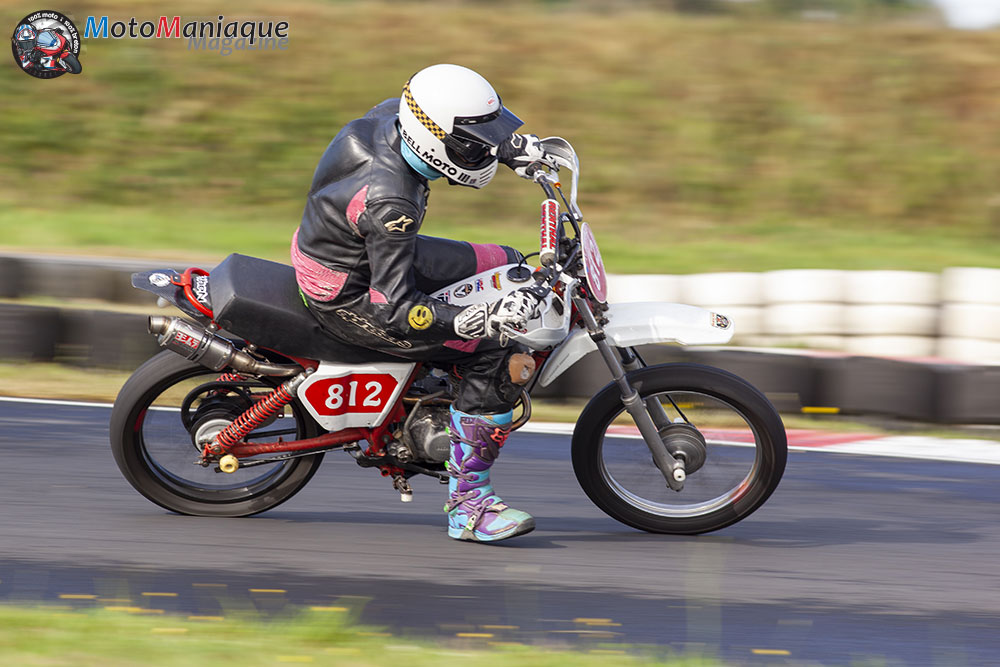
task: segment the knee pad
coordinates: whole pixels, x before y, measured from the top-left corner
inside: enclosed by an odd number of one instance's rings
[[[510,356],[508,363],[508,368],[510,380],[513,384],[521,386],[526,385],[533,375],[536,369],[536,365],[533,357],[525,353],[516,353]]]

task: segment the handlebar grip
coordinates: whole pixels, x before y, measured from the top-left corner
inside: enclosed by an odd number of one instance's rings
[[[555,262],[558,239],[558,228],[559,206],[557,201],[553,199],[547,199],[542,202],[541,215],[540,248],[539,261],[544,266],[550,266]]]

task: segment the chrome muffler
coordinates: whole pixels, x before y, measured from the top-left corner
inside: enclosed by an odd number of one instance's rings
[[[176,317],[150,316],[148,322],[148,332],[157,336],[158,345],[218,372],[229,366],[238,372],[257,375],[276,376],[291,376],[303,371],[298,364],[276,364],[257,359],[243,350],[236,348],[231,341],[215,334],[209,330]]]

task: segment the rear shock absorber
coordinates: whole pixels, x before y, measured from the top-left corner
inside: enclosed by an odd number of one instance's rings
[[[252,431],[283,410],[285,406],[294,400],[297,389],[312,372],[312,368],[307,370],[291,378],[282,384],[264,398],[256,402],[217,435],[213,441],[205,446],[204,457],[225,454],[236,444],[241,441]]]

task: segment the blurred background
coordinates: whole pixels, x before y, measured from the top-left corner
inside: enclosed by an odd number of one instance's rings
[[[194,19],[288,21],[288,50],[197,51],[183,39],[82,39],[82,74],[41,81],[0,63],[0,395],[112,401],[131,371],[159,349],[145,326],[156,305],[128,283],[131,271],[160,266],[210,268],[233,251],[285,262],[317,161],[339,128],[385,98],[396,97],[409,76],[429,64],[454,61],[483,73],[531,133],[569,138],[582,158],[580,206],[598,236],[615,299],[678,301],[717,309],[735,320],[736,345],[719,350],[644,349],[650,362],[686,360],[727,368],[761,388],[780,410],[794,442],[818,449],[840,441],[848,454],[794,452],[782,487],[760,515],[717,536],[665,538],[622,532],[584,498],[569,472],[567,437],[544,436],[510,450],[504,494],[534,502],[541,529],[517,548],[458,553],[444,536],[439,492],[421,493],[407,514],[387,485],[331,465],[294,504],[255,520],[185,520],[152,508],[127,487],[108,458],[105,408],[0,401],[0,505],[0,601],[36,600],[160,615],[113,633],[106,620],[67,636],[54,619],[0,622],[0,649],[16,640],[83,663],[80,650],[107,637],[127,638],[121,665],[179,650],[211,660],[257,662],[230,652],[239,644],[264,665],[298,647],[298,636],[265,651],[236,631],[245,611],[314,603],[329,616],[370,600],[365,623],[432,624],[463,651],[487,638],[561,641],[572,633],[600,664],[622,664],[622,642],[670,642],[696,666],[716,653],[742,664],[989,664],[997,655],[995,578],[997,488],[996,464],[1000,349],[1000,0],[449,0],[390,2],[310,0],[45,1],[0,2],[0,26],[12,32],[22,16],[46,6],[70,15],[82,35],[88,16],[155,21],[162,14]],[[503,169],[486,190],[434,185],[423,233],[537,249],[539,190]],[[608,375],[591,354],[535,402],[535,421],[572,421]],[[217,623],[223,610],[236,621],[187,635],[206,638],[204,650],[177,638],[142,649],[133,640],[175,630],[172,613]],[[324,648],[367,653],[385,642],[381,629],[356,646]],[[392,652],[382,664],[443,664]],[[516,652],[502,664],[545,664]],[[486,580],[481,599],[467,595],[478,576]],[[412,574],[428,586],[399,585]],[[590,664],[572,656],[554,665]]]

